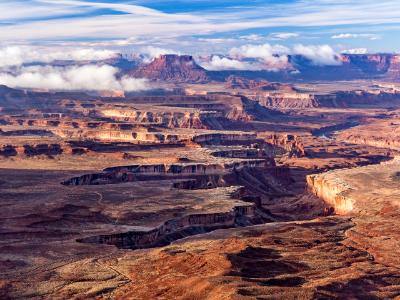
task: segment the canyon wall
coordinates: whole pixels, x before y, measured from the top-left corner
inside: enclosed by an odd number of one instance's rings
[[[308,187],[310,192],[314,194],[323,200],[332,207],[337,214],[346,214],[350,213],[353,209],[353,201],[348,197],[346,197],[346,193],[352,188],[339,177],[335,176],[335,171],[330,171],[325,173],[313,175],[307,175],[307,181]]]
[[[323,94],[292,92],[268,92],[270,91],[245,92],[244,95],[249,99],[257,102],[262,106],[274,109],[302,109],[324,107],[346,107],[369,106],[374,106],[384,104],[392,104],[398,102],[400,103],[400,92],[383,89],[381,90],[357,91],[341,91]]]
[[[155,180],[178,179],[188,177],[193,177],[223,174],[246,167],[255,168],[263,168],[274,165],[274,160],[255,159],[250,160],[245,160],[223,164],[203,164],[199,163],[177,164],[137,165],[112,167],[104,169],[101,173],[86,174],[81,176],[71,178],[63,182],[64,185],[91,185],[108,184],[146,180]]]
[[[385,148],[397,151],[400,150],[400,135],[399,128],[400,120],[396,114],[394,114],[381,119],[365,119],[362,124],[356,127],[343,131],[339,134],[337,138],[351,143],[368,145],[376,147]]]
[[[270,156],[274,157],[278,155],[286,155],[289,157],[305,157],[306,154],[303,143],[295,136],[290,134],[272,134],[264,137],[264,141],[267,143],[264,145],[264,149]]]
[[[286,109],[291,108],[310,108],[319,106],[319,102],[315,99],[314,95],[306,93],[286,92],[255,91],[257,92],[246,92],[245,96],[254,101],[256,101],[262,106],[270,108]]]
[[[257,140],[257,134],[255,133],[230,133],[226,132],[228,133],[207,133],[195,135],[192,139],[193,143],[204,144],[225,144],[234,143],[236,142],[241,144],[246,143],[253,142]]]
[[[133,123],[144,124],[155,124],[167,127],[168,128],[188,128],[199,129],[206,128],[203,124],[201,119],[202,117],[200,111],[196,112],[171,112],[167,111],[161,112],[141,111],[133,110],[127,110],[107,109],[101,111],[101,114],[105,116],[113,119],[117,121],[121,121]]]
[[[141,143],[139,142],[148,143],[178,143],[181,139],[177,135],[157,132],[138,131],[120,130],[76,130],[58,129],[53,131],[55,134],[63,138],[73,139],[88,140],[111,141],[117,141],[128,142]],[[182,139],[186,140],[184,137]]]
[[[55,144],[39,143],[37,144],[13,145],[0,145],[0,157],[7,157],[22,156],[31,157],[44,155],[50,157],[57,156],[55,155],[60,155],[65,152],[72,153],[72,149],[64,144]]]
[[[355,133],[349,134],[342,134],[341,137],[342,137],[347,141],[351,143],[358,144],[362,144],[381,148],[385,148],[397,150],[400,150],[400,138],[398,137],[392,137],[387,135],[383,136],[378,136],[371,134],[371,136],[367,136],[360,134],[358,134],[354,132]]]
[[[79,239],[78,242],[114,245],[120,248],[136,249],[141,248],[146,248],[166,245],[175,240],[188,236],[209,232],[217,229],[234,227],[237,224],[243,222],[244,218],[251,220],[254,216],[254,207],[250,204],[245,204],[240,206],[235,206],[231,211],[214,213],[193,214],[179,218],[169,220],[157,227],[148,231],[133,231],[121,233],[106,235],[95,236]]]

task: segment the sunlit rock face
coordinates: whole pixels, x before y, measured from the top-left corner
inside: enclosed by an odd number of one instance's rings
[[[178,56],[180,55],[162,55],[153,60],[150,64],[146,65],[135,71],[133,71],[132,75],[139,78],[146,78],[154,80],[168,81],[177,82],[193,82],[197,83],[202,82],[207,82],[208,78],[205,69],[196,64],[192,56],[186,55]]]
[[[307,177],[307,181],[310,191],[322,199],[327,203],[332,206],[337,214],[346,214],[352,212],[353,208],[353,204],[350,198],[345,196],[345,194],[350,188],[344,181],[328,172],[329,173],[317,175],[310,175]]]

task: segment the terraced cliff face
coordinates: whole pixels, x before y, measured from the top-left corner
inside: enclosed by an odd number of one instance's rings
[[[267,153],[273,157],[277,157],[282,155],[286,155],[288,157],[305,157],[306,154],[303,143],[296,136],[288,134],[287,135],[281,134],[282,135],[276,134],[273,134],[264,136],[263,137],[266,142],[265,149]]]
[[[372,91],[359,91],[344,91],[321,94],[301,92],[292,92],[276,91],[272,92],[268,91],[258,91],[254,92],[248,91],[245,94],[248,98],[259,103],[260,105],[268,108],[281,109],[302,109],[322,107],[351,107],[368,106],[391,105],[400,103],[400,91]]]
[[[256,133],[243,133],[245,132],[240,133],[230,132],[223,133],[213,132],[208,133],[198,134],[191,138],[193,142],[201,144],[228,144],[233,143],[243,144],[250,143],[256,141],[257,137]]]
[[[205,128],[201,120],[201,115],[200,111],[194,112],[156,112],[152,112],[125,110],[115,110],[108,109],[101,112],[105,117],[109,117],[118,121],[122,121],[141,124],[150,124],[161,125],[170,128],[187,128],[200,129]]]
[[[247,90],[245,89],[264,91],[275,91],[288,92],[288,93],[297,91],[293,85],[289,84],[273,82],[269,82],[265,80],[254,80],[242,77],[232,75],[225,79],[225,86],[230,89],[236,89]]]
[[[212,175],[221,175],[240,170],[245,167],[256,168],[264,168],[270,166],[274,167],[275,165],[273,160],[259,159],[254,159],[250,160],[245,160],[233,161],[232,163],[208,164],[196,163],[176,164],[168,165],[164,164],[154,165],[136,165],[105,168],[102,173],[96,173],[83,175],[78,177],[74,177],[63,182],[64,185],[91,185],[108,184],[146,180],[170,180],[175,178],[196,177],[206,177]]]
[[[270,108],[280,109],[301,108],[307,108],[318,107],[320,106],[319,102],[315,99],[314,95],[306,93],[289,92],[281,91],[258,91],[254,92],[246,92],[245,95],[250,99],[258,102],[262,106]]]
[[[238,201],[231,209],[223,212],[219,211],[211,211],[207,213],[192,214],[182,217],[169,220],[158,226],[148,231],[134,231],[115,234],[95,236],[79,239],[78,242],[88,243],[105,244],[114,245],[120,248],[138,249],[139,248],[148,248],[166,245],[173,241],[180,239],[186,236],[209,232],[217,229],[234,227],[236,225],[250,224],[255,217],[255,209],[254,205],[247,203]],[[231,187],[215,189],[213,192],[213,198],[221,198],[220,200],[228,199],[242,188],[233,186]]]
[[[87,140],[108,141],[116,141],[137,143],[141,142],[146,143],[176,143],[180,141],[180,140],[176,134],[163,133],[159,132],[148,132],[144,130],[139,131],[123,130],[99,130],[81,129],[77,130],[61,129],[52,130],[57,136],[68,139],[83,139]]]

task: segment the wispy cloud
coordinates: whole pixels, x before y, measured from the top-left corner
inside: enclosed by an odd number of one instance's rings
[[[249,41],[258,41],[262,39],[263,37],[261,35],[257,34],[248,34],[250,35],[246,35],[240,36],[240,40],[241,39]]]
[[[287,39],[299,37],[299,34],[297,33],[292,33],[286,32],[288,33],[274,33],[270,34],[269,38],[273,40],[287,40]]]
[[[351,49],[343,50],[340,52],[343,54],[364,54],[368,53],[368,49],[366,48],[355,48]]]
[[[365,38],[371,40],[376,40],[380,38],[380,36],[376,34],[366,33],[340,33],[342,34],[337,34],[330,37],[333,39],[348,39],[361,38]]]
[[[0,1],[0,22],[5,23],[0,32],[0,41],[53,41],[71,39],[81,40],[88,39],[92,40],[142,38],[154,36],[176,38],[198,35],[203,35],[246,30],[257,30],[261,28],[290,27],[294,28],[307,27],[377,25],[387,25],[400,23],[400,12],[398,0],[366,0],[362,1],[346,0],[335,1],[331,0],[294,0],[286,2],[270,3],[266,4],[262,1],[256,1],[250,5],[234,8],[232,4],[230,9],[214,9],[200,10],[192,9],[189,13],[171,12],[165,12],[160,9],[146,7],[145,1],[141,1],[142,5],[136,5],[131,2],[114,1],[54,0],[28,0],[26,1]],[[286,39],[295,35],[290,33],[277,34],[276,38]],[[193,5],[193,1],[185,0],[179,2],[189,6]],[[213,2],[209,1],[211,8]],[[248,36],[255,34],[250,32]]]
[[[57,60],[89,61],[95,61],[108,59],[117,56],[116,52],[109,50],[104,50],[89,48],[65,48],[67,47],[55,49],[48,47],[18,46],[12,46],[0,48],[0,68],[9,66],[13,66],[36,62],[48,63]]]

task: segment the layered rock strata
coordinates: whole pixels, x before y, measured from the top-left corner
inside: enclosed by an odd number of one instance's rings
[[[179,56],[177,55],[161,55],[154,59],[151,63],[133,71],[132,74],[134,77],[147,78],[154,80],[158,80],[176,82],[186,82],[197,83],[206,82],[209,80],[205,69],[196,64],[192,56],[186,55]]]
[[[115,245],[120,248],[127,248],[131,249],[146,248],[166,245],[173,241],[184,237],[207,232],[212,231],[217,229],[234,227],[236,225],[251,224],[251,220],[255,217],[254,212],[254,208],[252,204],[243,203],[243,205],[235,206],[231,211],[188,215],[180,218],[169,220],[159,226],[147,231],[133,231],[116,234],[95,236],[79,239],[78,242]],[[241,187],[230,187],[225,189],[228,197],[236,193]],[[218,197],[218,192],[216,192],[214,197]]]
[[[351,216],[355,226],[346,232],[346,236],[348,237],[347,244],[363,249],[371,254],[376,262],[399,268],[400,264],[398,241],[400,237],[398,226],[399,201],[400,197],[399,190],[399,177],[400,159],[397,157],[391,161],[375,165],[332,171],[316,175],[312,175],[307,178],[310,190],[332,206],[339,214],[347,214]]]
[[[310,191],[317,196],[322,199],[332,207],[337,214],[346,214],[352,212],[353,208],[353,200],[345,195],[352,189],[344,180],[340,178],[335,175],[335,171],[325,173],[316,175],[311,175],[307,176],[307,183]]]
[[[167,164],[151,165],[137,165],[116,167],[106,168],[102,173],[88,174],[72,178],[63,182],[64,185],[93,185],[135,181],[146,180],[152,180],[156,179],[160,180],[165,179],[178,179],[187,176],[200,176],[217,175],[222,174],[245,167],[258,168],[264,168],[270,164],[274,164],[273,160],[268,161],[263,159],[256,160],[243,160],[235,162],[223,164],[207,164],[197,163],[177,164],[165,165]]]

